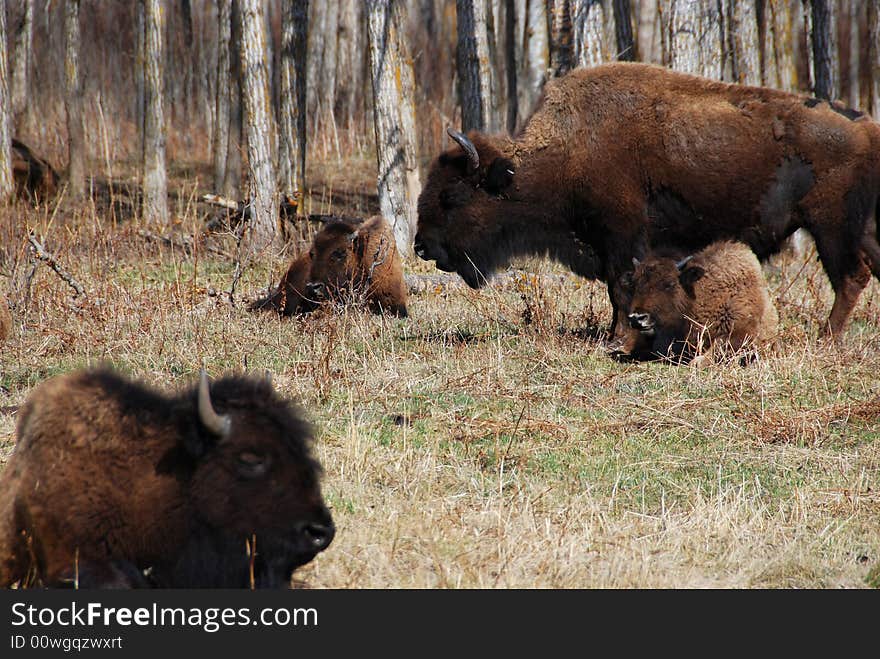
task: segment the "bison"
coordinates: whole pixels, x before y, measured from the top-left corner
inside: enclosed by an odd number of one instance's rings
[[[57,191],[60,184],[60,177],[54,168],[45,160],[34,154],[28,146],[13,137],[12,142],[12,155],[13,177],[15,183],[17,194],[35,201],[45,200],[54,195]]]
[[[81,586],[234,587],[287,585],[293,570],[311,560],[331,543],[336,530],[318,485],[322,469],[311,453],[311,429],[297,408],[276,393],[268,379],[229,375],[210,384],[203,370],[199,383],[176,395],[168,395],[103,368],[59,376],[39,385],[20,410],[15,450],[0,478],[0,586],[34,583],[54,587],[75,581]]]
[[[0,342],[5,341],[12,331],[13,322],[10,314],[6,296],[0,291]]]
[[[700,363],[714,356],[767,344],[776,336],[778,321],[777,312],[770,298],[760,264],[749,247],[741,243],[725,241],[713,244],[696,254],[677,261],[668,257],[651,256],[641,263],[636,259],[634,272],[623,276],[622,286],[628,290],[631,299],[628,317],[630,327],[622,353],[615,355],[622,359],[648,360],[662,358],[683,362],[698,357]]]
[[[472,288],[482,286],[491,273],[518,255],[548,255],[583,276],[606,281],[614,311],[611,333],[620,336],[629,302],[627,292],[618,285],[621,276],[632,269],[632,260],[664,246],[692,253],[718,240],[743,240],[761,260],[778,250],[786,237],[802,226],[811,233],[836,297],[824,330],[837,336],[844,328],[862,289],[873,274],[880,278],[880,248],[876,215],[880,193],[880,125],[856,111],[793,93],[714,81],[647,64],[619,62],[571,72],[547,84],[541,101],[516,138],[449,131],[457,144],[433,161],[418,201],[418,225],[414,251],[443,270],[458,272]]]
[[[407,317],[407,289],[403,278],[402,265],[391,226],[380,216],[375,216],[365,221],[341,219],[330,222],[316,235],[309,251],[295,259],[273,293],[251,305],[251,310],[273,309],[283,315],[310,312],[323,301],[363,301],[373,313],[387,313],[402,317]]]

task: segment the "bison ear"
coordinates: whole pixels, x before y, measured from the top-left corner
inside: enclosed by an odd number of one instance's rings
[[[492,161],[488,168],[484,182],[484,185],[488,192],[495,195],[499,194],[512,184],[515,173],[514,164],[508,158],[499,157]]]
[[[698,266],[692,266],[686,268],[680,272],[679,281],[686,292],[691,298],[695,298],[694,284],[705,275],[705,270]]]

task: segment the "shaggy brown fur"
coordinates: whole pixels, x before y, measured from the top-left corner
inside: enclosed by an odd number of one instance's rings
[[[16,187],[17,194],[35,201],[46,200],[57,192],[60,181],[60,177],[51,165],[45,160],[35,155],[28,146],[16,139],[12,139],[12,151],[13,177]]]
[[[310,454],[311,431],[296,409],[276,394],[267,380],[230,376],[210,384],[211,405],[228,423],[220,433],[199,409],[198,386],[170,397],[105,370],[72,373],[48,380],[35,389],[19,412],[16,449],[0,477],[0,587],[28,580],[54,587],[79,576],[80,586],[140,585],[137,576],[150,567],[150,585],[246,587],[249,579],[245,542],[256,535],[258,545],[257,586],[287,584],[292,571],[326,548],[333,536],[333,525],[319,488],[320,467]],[[209,567],[202,567],[196,557],[201,555]]]
[[[631,278],[625,277],[624,285],[630,290],[629,329],[622,356],[632,359],[646,360],[662,358],[685,362],[702,353],[702,361],[710,359],[713,354],[722,354],[765,345],[776,336],[778,315],[771,301],[759,262],[749,247],[741,243],[725,241],[713,244],[692,257],[677,262],[673,259],[653,256],[637,264]]]
[[[375,216],[365,221],[341,220],[328,223],[315,237],[308,253],[299,257],[293,262],[277,288],[270,296],[251,305],[251,309],[273,309],[284,315],[312,311],[318,302],[335,301],[365,303],[373,313],[388,313],[403,317],[407,316],[407,289],[403,277],[402,265],[391,226],[380,216]]]
[[[0,292],[0,342],[5,341],[12,332],[12,326],[13,322],[9,310],[7,300],[4,294]]]
[[[623,62],[576,70],[546,85],[544,98],[516,138],[470,133],[478,165],[457,145],[433,162],[420,197],[415,253],[448,271],[457,271],[471,287],[481,286],[490,274],[516,256],[547,254],[582,275],[608,281],[618,331],[625,326],[626,293],[616,283],[631,267],[631,259],[666,246],[692,253],[719,239],[743,240],[762,259],[778,250],[785,238],[801,226],[811,232],[836,296],[826,329],[840,334],[871,271],[880,278],[880,253],[876,217],[880,187],[880,126],[859,113],[792,93],[713,81],[651,65]]]

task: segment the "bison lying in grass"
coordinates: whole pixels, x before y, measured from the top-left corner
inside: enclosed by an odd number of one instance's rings
[[[365,303],[373,313],[385,313],[407,317],[407,289],[403,279],[402,265],[391,226],[380,216],[375,216],[365,221],[353,220],[338,220],[328,223],[315,237],[309,251],[294,260],[274,292],[249,306],[251,310],[274,310],[285,316],[313,311],[322,302],[346,302]]]
[[[636,260],[634,273],[623,277],[622,286],[629,291],[631,298],[628,317],[630,326],[622,352],[613,354],[622,359],[648,360],[662,358],[678,361],[693,361],[697,364],[710,360],[713,356],[761,346],[771,341],[777,332],[778,316],[770,298],[760,265],[754,254],[745,244],[725,241],[713,244],[695,255],[678,260],[653,256],[642,262]]]
[[[779,250],[786,237],[802,226],[811,233],[836,297],[825,330],[840,334],[872,273],[880,279],[880,248],[876,215],[880,196],[880,125],[861,113],[793,93],[714,81],[646,64],[622,62],[575,70],[547,84],[537,108],[516,137],[451,133],[457,144],[432,163],[419,199],[415,252],[441,269],[458,272],[474,289],[515,256],[549,255],[582,276],[607,281],[614,311],[613,330],[626,327],[627,292],[618,286],[619,277],[632,269],[632,260],[664,247],[692,253],[718,240],[742,240],[762,259]]]
[[[268,380],[229,375],[210,385],[204,371],[199,384],[175,396],[165,395],[104,369],[60,376],[38,386],[20,411],[15,450],[0,478],[0,586],[40,584],[55,587],[75,582],[82,586],[236,587],[288,585],[293,570],[326,549],[334,535],[334,524],[319,489],[320,466],[310,453],[311,429],[291,404],[277,395]]]

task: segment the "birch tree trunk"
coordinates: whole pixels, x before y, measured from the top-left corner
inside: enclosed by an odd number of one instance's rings
[[[23,0],[23,12],[21,21],[16,29],[14,41],[14,68],[12,74],[12,107],[16,126],[22,123],[28,119],[23,113],[29,112],[28,95],[28,85],[32,54],[33,20],[33,0]]]
[[[285,0],[282,17],[281,86],[281,105],[279,134],[279,186],[282,192],[292,196],[305,191],[306,133],[306,66],[309,0]]]
[[[456,0],[457,30],[458,43],[457,48],[457,66],[459,78],[459,91],[462,110],[462,130],[466,132],[473,129],[484,131],[492,131],[491,102],[491,85],[485,0]]]
[[[575,0],[574,27],[574,50],[575,62],[577,66],[593,66],[614,60],[617,48],[614,18],[613,11],[609,0]]]
[[[214,126],[212,137],[213,167],[214,177],[214,189],[219,192],[223,192],[224,183],[226,179],[226,172],[230,122],[230,94],[229,89],[231,85],[230,66],[231,31],[231,10],[232,0],[217,0],[218,21],[217,62]]]
[[[7,54],[5,46],[7,36],[6,23],[6,0],[0,0],[0,45],[5,47],[0,47],[0,203],[6,203],[12,199],[14,192],[11,158],[11,131],[10,118],[11,102],[8,83],[8,71]]]
[[[266,60],[265,39],[260,0],[241,0],[240,8],[241,28],[241,54],[246,133],[247,137],[249,201],[251,205],[250,231],[246,242],[250,254],[258,253],[273,244],[277,235],[278,215],[278,200],[275,191],[276,182],[271,154],[271,107]]]
[[[144,204],[143,213],[145,221],[152,223],[166,224],[168,220],[167,191],[165,160],[165,124],[163,102],[163,53],[164,9],[161,0],[142,0],[144,4],[145,34],[145,58],[144,62],[145,102],[143,165],[143,192]]]
[[[528,116],[540,94],[547,79],[549,68],[549,45],[548,22],[546,16],[546,8],[543,0],[526,0],[526,11],[523,52],[524,77],[523,93],[520,103],[522,116]]]
[[[717,0],[658,0],[658,11],[660,12],[664,37],[664,63],[676,70],[720,80],[723,73],[722,36],[720,24],[721,16]]]
[[[75,199],[81,197],[84,190],[84,151],[85,147],[82,108],[82,90],[79,73],[79,0],[66,0],[65,7],[65,71],[68,142],[68,193]]]
[[[810,0],[810,8],[813,66],[814,93],[816,97],[830,100],[837,97],[837,83],[838,79],[834,67],[834,60],[836,60],[835,35],[833,16],[833,4],[827,0]]]
[[[381,213],[393,227],[398,250],[406,256],[410,253],[416,222],[416,204],[420,188],[416,142],[414,133],[415,117],[411,99],[414,95],[412,66],[403,30],[404,22],[402,4],[394,0],[369,0],[366,4],[378,167],[378,194]]]
[[[617,59],[620,61],[636,61],[639,57],[633,32],[631,7],[629,0],[612,0],[613,8],[613,13],[616,36],[617,50]]]
[[[574,64],[574,45],[572,23],[572,0],[546,0],[546,16],[548,23],[548,30],[550,45],[550,68],[554,77],[558,77],[570,71]]]

